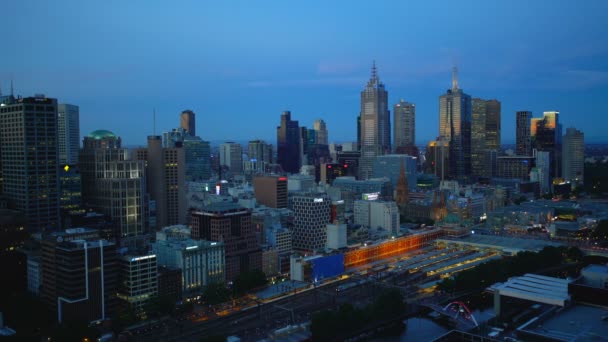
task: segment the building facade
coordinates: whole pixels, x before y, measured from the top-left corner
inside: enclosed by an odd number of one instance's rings
[[[288,181],[287,177],[281,176],[255,176],[253,181],[255,198],[259,203],[272,208],[287,208],[288,204]]]
[[[190,136],[196,136],[195,114],[193,111],[189,110],[184,110],[180,115],[180,127],[186,131]]]
[[[297,120],[291,120],[291,111],[284,111],[281,115],[281,119],[280,126],[277,127],[277,163],[280,164],[284,172],[291,173],[298,173],[301,165],[301,141],[299,124]]]
[[[516,114],[516,155],[528,156],[532,154],[531,143],[530,126],[531,124],[532,112],[528,111],[517,111]]]
[[[79,112],[79,107],[74,105],[66,104],[58,104],[58,145],[59,165],[75,165],[78,161],[78,157],[80,141]]]
[[[539,151],[549,152],[550,158],[550,177],[552,178],[561,177],[561,170],[562,164],[561,160],[562,146],[562,126],[559,122],[559,112],[555,111],[551,111],[547,112],[544,112],[542,118],[532,119],[533,129],[532,127],[531,132],[533,143],[533,148],[535,148]]]
[[[562,168],[563,172],[563,178],[567,181],[574,183],[578,183],[582,184],[584,181],[584,162],[585,156],[584,133],[574,128],[567,128],[566,133],[563,137],[562,154],[562,158],[563,164]]]
[[[321,119],[318,119],[314,121],[313,126],[313,130],[314,128],[316,138],[315,141],[316,144],[324,145],[328,145],[328,133],[325,121]]]
[[[393,112],[394,122],[393,127],[394,129],[393,134],[394,140],[393,147],[395,151],[415,145],[415,104],[407,102],[403,99],[393,107]]]
[[[60,226],[60,218],[58,164],[58,123],[57,100],[40,95],[33,97],[15,99],[11,96],[4,99],[0,112],[0,163],[3,193],[13,204],[15,209],[23,212],[27,220],[26,227],[29,232],[36,232],[55,229]]]
[[[119,260],[119,276],[120,280],[118,288],[118,298],[122,300],[124,305],[130,306],[138,315],[145,316],[145,306],[154,298],[158,296],[158,271],[156,255],[152,254],[146,255],[128,255],[122,256]]]
[[[233,142],[227,142],[220,145],[220,166],[227,166],[233,174],[242,174],[243,168],[243,160],[242,156],[243,152],[240,144]]]
[[[292,231],[293,249],[309,251],[324,250],[326,246],[327,238],[326,226],[330,221],[330,211],[331,199],[325,194],[300,194],[290,197],[290,207],[294,213],[294,225]]]

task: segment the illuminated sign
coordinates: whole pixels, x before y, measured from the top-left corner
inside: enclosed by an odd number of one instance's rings
[[[323,198],[314,198],[314,203],[319,203],[323,202]]]
[[[220,195],[220,185],[218,185],[220,184],[216,185],[216,195]]]
[[[197,246],[189,246],[185,248],[187,249],[185,250],[189,250],[196,249],[199,247]]]
[[[375,193],[366,193],[362,194],[362,199],[365,200],[377,200],[379,198],[379,194],[381,194],[377,192]]]
[[[217,245],[217,242],[211,242],[210,245],[213,246]]]
[[[154,258],[157,256],[155,255],[149,255],[147,256],[143,256],[139,257],[131,258],[131,262],[137,261],[144,260],[152,258]]]
[[[287,177],[279,177],[278,180],[281,181],[287,181]]]

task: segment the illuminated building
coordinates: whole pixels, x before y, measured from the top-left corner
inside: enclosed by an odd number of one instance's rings
[[[492,166],[488,165],[487,151],[500,151],[500,144],[501,128],[500,124],[501,114],[501,103],[496,100],[486,100],[475,98],[472,99],[471,130],[471,173],[476,178],[492,176]]]
[[[550,158],[550,169],[549,169],[551,178],[561,177],[562,160],[561,162],[562,145],[562,135],[561,133],[562,127],[559,121],[559,112],[555,111],[550,112],[543,112],[543,119],[532,119],[532,125],[536,124],[533,130],[535,130],[533,147],[540,151],[544,151],[549,152]]]
[[[426,159],[425,170],[427,173],[431,173],[435,175],[442,181],[448,179],[450,165],[449,158],[450,153],[449,147],[450,143],[445,137],[438,137],[438,139],[428,143],[426,153]]]
[[[192,238],[210,241],[222,241],[225,246],[225,257],[226,281],[233,281],[241,272],[249,272],[255,270],[261,270],[261,250],[257,242],[257,236],[252,222],[251,211],[232,203],[221,202],[223,203],[215,203],[205,206],[203,210],[193,212],[191,224],[192,228]]]
[[[292,232],[293,249],[309,251],[324,250],[327,241],[326,228],[327,224],[330,223],[330,211],[331,199],[325,194],[297,194],[289,197],[290,207],[294,213],[294,224]]]
[[[119,261],[119,273],[120,280],[117,297],[122,300],[140,316],[144,315],[145,306],[153,299],[158,296],[158,271],[156,254],[148,254],[146,255],[126,255],[121,257]]]
[[[84,205],[108,216],[116,225],[116,235],[121,246],[134,247],[143,245],[148,231],[146,213],[148,204],[147,199],[145,161],[132,160],[130,150],[121,147],[121,139],[111,132],[103,130],[96,130],[83,139],[83,148],[79,155],[79,164],[82,182],[82,198]]]
[[[62,219],[62,223],[66,225],[66,216],[70,213],[82,210],[82,201],[81,178],[80,172],[78,167],[76,164],[72,165],[64,164],[59,171],[60,199],[60,204]]]
[[[159,267],[165,267],[171,269],[180,269],[182,278],[181,282],[182,286],[181,290],[183,298],[188,298],[200,294],[203,287],[211,283],[219,283],[225,281],[225,245],[221,242],[214,242],[184,238],[174,237],[162,240],[158,240],[152,244],[152,249],[157,259],[157,263]]]
[[[326,164],[321,164],[320,169],[320,181],[326,184],[333,184],[334,180],[339,177],[347,176],[349,169],[349,165],[345,163],[344,164],[332,163],[324,163]]]
[[[33,97],[15,99],[13,96],[1,97],[2,103],[0,110],[0,166],[2,170],[1,180],[4,194],[13,205],[16,210],[23,212],[27,221],[26,228],[29,232],[37,232],[55,229],[60,226],[60,218],[58,172],[58,142],[57,129],[58,123],[57,100],[40,95]]]
[[[362,198],[362,194],[378,194],[378,197],[382,199],[392,199],[393,195],[393,188],[392,184],[388,178],[377,178],[365,180],[357,180],[353,177],[339,177],[334,181],[333,186],[341,191],[341,196],[345,203],[345,210],[350,211],[353,209],[354,201]]]
[[[287,208],[288,204],[288,184],[287,186],[288,181],[287,177],[281,176],[255,176],[253,181],[255,198],[259,203],[272,208]]]
[[[394,139],[393,148],[397,151],[411,146],[415,146],[415,104],[404,101],[402,98],[399,103],[395,104],[393,108],[394,125],[393,138]]]
[[[457,71],[454,67],[452,81],[452,88],[439,98],[439,135],[445,137],[449,143],[449,175],[451,179],[464,180],[470,176],[471,170],[471,97],[458,88]]]
[[[359,133],[361,148],[360,147],[361,157],[359,167],[359,179],[365,180],[372,177],[372,168],[374,157],[391,152],[391,134],[390,113],[388,109],[388,94],[383,83],[380,82],[377,72],[375,61],[372,67],[371,76],[365,88],[361,93],[361,103]]]

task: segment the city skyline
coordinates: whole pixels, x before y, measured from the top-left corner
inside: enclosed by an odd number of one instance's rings
[[[261,6],[187,3],[177,6],[145,6],[120,3],[120,12],[110,4],[82,4],[69,1],[55,4],[27,2],[8,3],[6,11],[12,13],[28,12],[28,21],[21,20],[21,15],[8,16],[0,25],[12,48],[6,50],[0,70],[0,83],[4,94],[9,93],[12,79],[16,95],[29,96],[39,93],[81,107],[81,137],[97,129],[107,129],[122,137],[125,145],[145,145],[146,136],[154,133],[153,113],[156,109],[156,134],[178,126],[180,112],[191,108],[197,115],[197,134],[208,141],[260,139],[273,142],[277,116],[286,109],[304,126],[310,127],[318,117],[326,121],[330,142],[356,141],[356,118],[359,112],[359,92],[369,77],[369,65],[375,59],[379,75],[389,91],[388,108],[404,99],[417,105],[416,143],[421,146],[438,136],[437,97],[450,87],[450,75],[453,65],[459,66],[459,83],[471,96],[502,101],[502,143],[515,143],[515,111],[529,110],[538,118],[545,111],[560,110],[564,128],[574,126],[585,132],[588,143],[602,139],[602,100],[608,93],[608,46],[605,42],[608,30],[601,17],[608,5],[602,1],[587,2],[582,6],[559,2],[489,4],[482,2],[433,6],[387,2],[374,7],[375,17],[367,18],[371,4],[354,3],[292,6],[277,1]],[[399,13],[411,13],[407,26],[397,25]],[[546,25],[547,22],[568,22],[564,25]],[[45,50],[44,57],[32,49]],[[236,119],[234,123],[225,122],[229,116]],[[48,17],[49,10],[61,15]],[[36,36],[37,44],[30,44],[31,38]]]

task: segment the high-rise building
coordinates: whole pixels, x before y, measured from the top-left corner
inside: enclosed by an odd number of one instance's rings
[[[531,124],[532,112],[528,111],[517,111],[516,114],[516,154],[518,155],[527,156],[531,155],[532,150],[531,147],[531,134],[530,130]]]
[[[408,180],[406,176],[405,167],[405,161],[402,160],[401,163],[399,177],[397,185],[396,194],[395,198],[396,202],[399,207],[403,207],[405,205],[409,202],[409,193]]]
[[[281,121],[280,126],[277,127],[277,163],[281,165],[283,171],[290,173],[298,173],[301,165],[301,141],[299,125],[298,121],[292,120],[290,111],[284,111],[281,115]]]
[[[180,127],[186,131],[190,136],[196,136],[195,119],[195,114],[193,111],[189,110],[184,110],[180,115]]]
[[[58,322],[83,320],[87,322],[106,320],[116,312],[116,295],[118,283],[118,263],[115,243],[104,240],[98,240],[94,238],[96,231],[78,228],[50,235],[42,240],[41,268],[42,272],[41,298],[50,310],[56,314]]]
[[[501,133],[500,129],[501,109],[501,103],[496,100],[485,100],[476,98],[472,99],[471,122],[471,173],[475,178],[484,177],[491,177],[492,173],[491,167],[487,164],[488,160],[487,155],[487,151],[500,151],[500,139]]]
[[[444,137],[438,137],[437,140],[430,141],[427,146],[426,155],[425,172],[435,174],[439,180],[446,180],[448,177],[450,165],[449,160],[449,147],[450,143],[448,139]]]
[[[227,142],[220,145],[220,166],[227,166],[233,174],[241,174],[243,170],[242,148],[240,144],[233,142]]]
[[[83,147],[79,155],[79,162],[82,184],[82,200],[84,205],[110,217],[116,227],[116,235],[121,246],[131,247],[143,246],[148,229],[147,218],[148,203],[146,181],[146,166],[144,160],[132,160],[130,150],[121,147],[121,139],[110,131],[98,130],[91,133],[83,139]]]
[[[465,180],[470,176],[471,164],[471,97],[463,92],[458,86],[457,75],[457,71],[454,67],[452,81],[452,88],[447,91],[447,93],[439,97],[439,135],[445,137],[449,142],[449,174],[450,178],[460,180]]]
[[[152,199],[156,204],[156,220],[157,224],[156,229],[177,224],[185,224],[187,220],[186,186],[185,181],[185,173],[186,169],[185,156],[185,151],[183,147],[162,148],[161,136],[148,136],[148,144],[146,156],[147,166],[147,183],[151,201]]]
[[[555,111],[543,112],[543,118],[535,120],[534,118],[531,122],[537,126],[531,129],[531,131],[534,135],[534,139],[533,147],[540,151],[546,151],[550,153],[550,177],[553,178],[560,177],[562,165],[561,157],[562,151],[562,133],[561,135],[562,126],[559,122],[559,112]]]
[[[210,145],[208,141],[204,141],[200,137],[189,134],[188,131],[180,127],[181,128],[174,128],[172,131],[163,133],[162,147],[167,148],[184,147],[185,155],[186,180],[190,181],[197,180],[207,180],[211,178],[211,156]]]
[[[528,180],[530,177],[530,172],[535,165],[535,158],[530,156],[498,156],[497,159],[497,177],[502,178]]]
[[[584,160],[585,156],[584,145],[584,133],[572,127],[566,129],[566,133],[563,137],[562,154],[562,160],[563,164],[562,168],[563,172],[563,178],[567,181],[574,183],[583,183],[584,179]]]
[[[33,97],[15,99],[12,95],[1,100],[3,104],[0,110],[0,163],[3,193],[16,209],[22,212],[27,220],[26,227],[28,231],[35,232],[54,229],[60,227],[59,200],[58,155],[58,125],[57,100],[40,95]]]
[[[123,301],[125,306],[129,306],[142,318],[145,314],[146,305],[158,295],[158,275],[157,258],[155,254],[144,254],[142,255],[125,255],[118,259],[119,267],[119,284],[117,293],[117,297]]]
[[[80,139],[79,114],[79,107],[74,105],[66,104],[58,104],[58,142],[59,164],[60,166],[67,165],[73,165],[78,162],[78,158]]]
[[[324,250],[327,240],[326,224],[330,223],[330,211],[331,199],[325,194],[298,194],[290,197],[290,207],[294,212],[294,225],[292,230],[293,248],[307,251]]]
[[[318,119],[313,123],[313,127],[316,134],[316,144],[324,145],[328,145],[328,132],[326,127],[326,123],[322,119]]]
[[[248,159],[244,163],[244,171],[247,173],[265,173],[269,171],[273,162],[273,149],[271,144],[269,144],[262,140],[253,140],[248,142]]]
[[[393,147],[395,151],[402,150],[415,145],[415,104],[407,102],[401,98],[400,102],[394,105],[393,109],[394,125],[393,123],[394,130],[393,134],[394,140]]]
[[[226,281],[234,281],[240,273],[256,270],[261,270],[262,265],[261,258],[261,249],[258,244],[255,230],[252,224],[251,211],[241,207],[233,203],[222,202],[209,205],[200,211],[196,211],[192,213],[192,239],[203,239],[209,241],[223,241],[225,245],[226,275]]]
[[[361,94],[360,129],[361,157],[359,165],[359,179],[370,179],[372,172],[372,168],[374,157],[391,151],[391,136],[390,113],[388,109],[388,94],[383,83],[380,82],[377,72],[376,66],[374,61],[370,79]]]
[[[67,215],[82,210],[82,182],[80,172],[77,164],[65,165],[61,167],[60,166],[59,175],[60,199],[61,219],[63,225],[67,228],[66,221]]]
[[[253,181],[254,189],[254,193],[257,201],[262,204],[272,208],[287,208],[288,204],[288,187],[287,183],[288,181],[287,177],[281,176],[264,176],[255,176]]]

